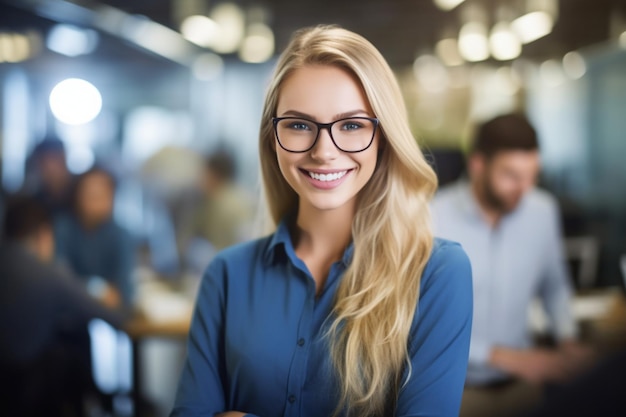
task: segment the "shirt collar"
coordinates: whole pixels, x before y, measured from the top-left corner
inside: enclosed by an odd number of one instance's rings
[[[296,258],[295,252],[289,228],[292,223],[293,219],[288,216],[279,223],[275,232],[271,237],[264,255],[265,261],[269,264],[273,264],[282,259],[290,259],[293,263]],[[341,260],[342,264],[346,267],[350,264],[354,251],[354,244],[352,241],[345,250]]]
[[[464,178],[459,180],[456,185],[460,199],[459,203],[459,207],[470,217],[474,218],[483,219],[481,210],[478,202],[472,190],[472,184],[466,179]]]
[[[287,257],[289,252],[293,253],[293,245],[292,243],[288,225],[288,219],[284,218],[278,225],[277,228],[270,239],[264,255],[265,260],[268,264],[272,264],[283,258]]]

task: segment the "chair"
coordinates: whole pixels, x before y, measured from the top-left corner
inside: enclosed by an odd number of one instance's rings
[[[592,288],[596,285],[599,254],[599,244],[596,237],[589,235],[584,236],[566,237],[564,243],[566,253],[566,257],[570,267],[575,286],[579,289],[587,289]]]

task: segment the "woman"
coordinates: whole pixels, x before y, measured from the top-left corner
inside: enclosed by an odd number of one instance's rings
[[[127,308],[132,306],[134,289],[132,278],[132,270],[134,266],[134,245],[130,234],[113,220],[113,208],[115,189],[115,181],[111,174],[101,168],[95,167],[80,175],[76,182],[72,198],[72,211],[66,215],[59,216],[55,221],[56,258],[68,266],[74,273],[85,281],[90,292],[111,308]]]
[[[428,202],[436,187],[436,178],[409,131],[404,105],[395,77],[378,51],[360,35],[335,27],[316,27],[298,32],[280,58],[266,98],[260,133],[260,157],[266,196],[275,231],[268,237],[226,249],[211,262],[202,281],[188,343],[188,354],[172,416],[304,416],[457,416],[467,364],[472,305],[470,262],[459,245],[432,238]]]

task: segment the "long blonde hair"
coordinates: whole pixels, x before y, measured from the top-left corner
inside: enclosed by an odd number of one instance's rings
[[[410,131],[404,102],[395,76],[382,56],[370,42],[355,33],[333,26],[318,26],[296,32],[289,45],[280,57],[267,93],[262,116],[259,147],[265,197],[274,227],[285,216],[298,209],[298,196],[284,179],[278,167],[272,119],[275,115],[281,85],[294,70],[309,65],[328,65],[342,68],[357,77],[380,124],[381,140],[378,165],[372,177],[359,194],[359,202],[352,226],[354,250],[352,261],[345,273],[337,291],[332,318],[328,331],[332,361],[340,382],[341,398],[336,411],[362,416],[381,416],[390,413],[402,384],[401,378],[405,371],[409,378],[407,343],[419,296],[420,279],[431,252],[433,241],[428,203],[437,186],[436,176],[426,161]]]

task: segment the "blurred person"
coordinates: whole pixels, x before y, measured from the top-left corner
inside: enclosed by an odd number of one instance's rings
[[[33,184],[27,184],[29,190],[37,200],[41,202],[48,211],[54,215],[66,212],[70,209],[71,192],[75,177],[68,169],[66,161],[66,154],[65,147],[62,141],[55,136],[49,135],[44,140],[37,144],[30,155],[28,163],[28,173],[29,181]]]
[[[319,26],[298,31],[280,57],[265,100],[259,138],[260,162],[272,234],[222,251],[210,263],[203,277],[188,341],[188,352],[172,416],[268,416],[289,415],[305,417],[352,416],[457,416],[466,372],[472,309],[470,262],[459,244],[432,238],[428,201],[436,189],[436,178],[410,131],[401,92],[391,69],[375,47],[360,35],[334,26]]]
[[[468,163],[469,177],[441,189],[434,198],[432,205],[436,235],[461,242],[471,261],[473,273],[474,311],[469,363],[461,416],[504,417],[515,413],[520,407],[529,406],[540,399],[543,385],[568,378],[586,355],[586,350],[577,341],[577,327],[571,310],[572,290],[564,255],[557,202],[548,193],[535,187],[540,168],[540,156],[536,131],[524,116],[517,114],[505,114],[488,121],[477,129]],[[536,347],[529,329],[529,307],[536,297],[540,298],[548,315],[556,344],[556,348]]]
[[[187,256],[193,258],[197,252],[199,246],[203,243],[209,245],[208,260],[206,255],[198,259],[191,259],[192,264],[197,265],[201,263],[203,269],[210,258],[210,254],[242,241],[251,236],[252,221],[254,216],[253,204],[249,195],[236,181],[237,168],[235,159],[233,154],[225,149],[218,149],[207,156],[205,162],[201,180],[201,200],[191,216],[191,223],[187,232],[190,242],[187,246]],[[199,243],[198,238],[203,240]]]
[[[90,296],[79,282],[53,264],[54,247],[53,228],[51,216],[40,203],[30,197],[15,197],[8,202],[3,225],[4,240],[0,247],[0,382],[1,414],[14,417],[25,416],[80,416],[83,396],[92,385],[87,328],[88,322],[95,317],[119,327],[122,318],[118,313],[105,307]]]
[[[99,167],[94,167],[78,177],[74,187],[71,210],[68,214],[56,218],[55,223],[56,258],[68,267],[85,282],[89,291],[109,306],[119,308],[132,308],[134,293],[134,284],[132,275],[135,264],[135,246],[131,235],[113,219],[113,208],[116,184],[112,174]]]

